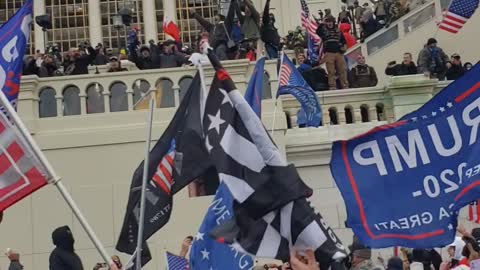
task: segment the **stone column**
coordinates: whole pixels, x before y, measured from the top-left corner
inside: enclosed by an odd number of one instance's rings
[[[40,50],[41,52],[45,52],[46,46],[44,40],[44,33],[42,30],[42,28],[35,23],[35,17],[41,15],[45,15],[46,13],[45,4],[45,0],[36,0],[35,2],[34,0],[33,13],[33,17],[34,16],[32,24],[34,24],[34,44],[35,50]]]
[[[94,47],[99,43],[103,43],[102,31],[101,24],[100,1],[101,0],[89,0],[88,3],[88,8],[89,30],[89,37],[90,44]]]
[[[156,42],[158,41],[157,28],[156,14],[155,2],[152,0],[144,0],[142,1],[143,11],[144,25],[143,29],[145,36],[145,41],[148,42],[149,40],[153,40]],[[166,0],[167,2],[170,0]]]

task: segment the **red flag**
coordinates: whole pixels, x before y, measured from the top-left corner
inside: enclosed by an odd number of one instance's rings
[[[180,42],[180,31],[177,25],[171,19],[166,16],[165,16],[163,24],[163,29],[164,33],[169,35],[169,36],[173,37],[175,41]]]
[[[0,212],[6,209],[30,194],[44,186],[48,183],[48,177],[44,169],[34,154],[32,150],[28,145],[18,129],[9,122],[4,113],[0,113]]]

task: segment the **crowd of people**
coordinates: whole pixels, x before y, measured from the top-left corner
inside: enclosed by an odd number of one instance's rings
[[[333,16],[330,9],[319,11],[317,35],[322,39],[323,58],[313,60],[308,53],[307,38],[301,27],[289,32],[286,37],[281,38],[276,27],[275,17],[270,11],[270,0],[266,1],[263,13],[259,13],[251,0],[240,1],[232,0],[227,16],[216,14],[213,22],[208,21],[193,9],[189,10],[190,14],[203,28],[194,44],[188,45],[172,40],[156,43],[152,39],[147,46],[140,43],[138,28],[131,28],[125,49],[119,49],[119,54],[113,54],[111,49],[99,44],[94,48],[86,41],[76,48],[72,48],[65,54],[60,53],[55,46],[51,47],[45,55],[39,52],[34,56],[30,56],[25,60],[24,75],[36,74],[41,77],[88,74],[90,65],[97,66],[109,65],[108,72],[128,71],[122,64],[122,60],[128,60],[141,70],[179,67],[191,64],[188,59],[192,53],[198,52],[203,42],[209,42],[220,60],[247,59],[255,61],[259,52],[271,59],[277,59],[282,49],[294,49],[298,69],[312,88],[316,91],[376,86],[378,81],[376,68],[367,64],[364,56],[358,54],[353,65],[345,58],[345,52],[357,43],[356,25],[360,27],[361,39],[388,25],[409,10],[410,0],[371,0],[373,9],[368,2],[360,6],[358,1],[354,1],[351,7],[343,6],[337,18]],[[473,66],[470,62],[462,64],[461,56],[455,53],[449,58],[443,50],[437,46],[437,40],[430,38],[418,56],[416,64],[411,53],[406,52],[401,63],[389,62],[385,71],[386,75],[395,76],[418,74],[424,74],[443,80],[456,80]]]
[[[461,224],[457,230],[458,234],[454,242],[446,247],[445,260],[440,249],[409,249],[401,248],[398,256],[393,256],[386,260],[380,256],[374,260],[372,250],[361,243],[354,235],[352,244],[348,246],[350,254],[348,258],[343,261],[332,264],[332,269],[342,270],[346,269],[351,270],[469,270],[471,261],[480,259],[480,228],[475,228],[471,231],[467,231]],[[69,226],[63,226],[54,230],[52,234],[52,240],[55,247],[50,254],[49,261],[49,270],[83,270],[84,266],[80,257],[75,251],[74,245],[75,240]],[[289,261],[282,264],[261,264],[257,262],[252,270],[321,270],[311,249],[303,253],[292,253]],[[8,249],[5,255],[10,261],[9,270],[24,270],[19,253]],[[113,265],[108,266],[104,263],[98,263],[93,266],[94,270],[106,269],[115,270],[126,269],[118,256],[112,256]],[[188,236],[183,240],[178,256],[187,258],[191,246],[194,240],[193,236]]]

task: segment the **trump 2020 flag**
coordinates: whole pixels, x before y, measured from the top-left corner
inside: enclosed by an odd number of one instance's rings
[[[18,102],[19,87],[23,61],[23,57],[30,32],[32,17],[32,1],[27,1],[21,9],[5,23],[0,27],[0,52],[0,85],[1,89],[0,114],[0,212],[4,210],[40,188],[46,185],[51,177],[43,167],[29,144],[23,134],[28,131],[19,129],[24,128],[17,116],[14,108]]]
[[[264,73],[264,67],[266,58],[263,57],[257,61],[255,68],[250,80],[245,94],[245,98],[259,118],[261,117],[261,113],[262,95],[263,91]]]
[[[2,90],[14,108],[16,108],[20,86],[20,82],[23,66],[23,58],[25,54],[28,41],[31,29],[33,9],[33,1],[30,0],[25,2],[22,8],[0,27],[0,48],[1,52],[0,63],[0,83]],[[2,108],[4,112],[6,111]]]
[[[232,270],[251,269],[253,266],[253,260],[249,255],[241,254],[233,248],[227,245],[219,243],[209,235],[209,232],[233,217],[233,198],[228,188],[224,183],[220,184],[214,199],[210,206],[203,222],[192,245],[190,252],[190,269],[195,270],[212,269],[217,270],[228,269]]]
[[[479,5],[479,0],[453,0],[450,4],[448,10],[445,11],[443,19],[439,25],[439,29],[455,34],[460,30],[463,26],[474,14]]]
[[[400,246],[416,248],[429,248],[448,245],[453,241],[457,224],[458,212],[461,208],[480,198],[480,155],[479,133],[480,121],[480,65],[476,65],[470,72],[447,87],[418,110],[405,116],[398,122],[376,128],[367,133],[346,141],[335,142],[333,146],[331,166],[332,173],[345,201],[348,215],[347,222],[364,245],[374,248]]]
[[[281,95],[291,94],[297,99],[306,115],[306,125],[310,127],[317,127],[321,125],[322,117],[321,109],[316,95],[312,88],[308,84],[287,56],[284,53],[282,60],[281,68],[280,69],[279,88],[277,93],[277,97]]]

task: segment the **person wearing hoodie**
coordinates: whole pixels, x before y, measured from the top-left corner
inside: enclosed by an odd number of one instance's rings
[[[268,55],[270,59],[274,59],[278,58],[278,54],[280,45],[280,36],[278,30],[275,26],[275,18],[274,14],[269,12],[270,10],[270,1],[272,0],[267,0],[264,10],[262,18],[262,22],[261,33],[262,40],[265,44],[265,48]]]
[[[343,20],[339,25],[339,30],[342,32],[346,42],[347,48],[348,49],[354,46],[357,42],[357,41],[350,33],[351,29],[352,29],[351,25],[347,20]]]
[[[49,270],[84,270],[83,265],[81,260],[79,256],[75,253],[74,248],[74,238],[70,229],[68,226],[64,226],[58,228],[53,231],[52,236],[53,244],[57,247],[51,252],[49,260]]]

